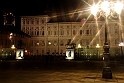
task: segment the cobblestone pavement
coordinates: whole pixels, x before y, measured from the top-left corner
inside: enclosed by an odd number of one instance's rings
[[[111,66],[113,78],[111,79],[103,79],[102,76],[103,62],[101,61],[56,61],[46,64],[45,62],[35,61],[27,61],[15,60],[7,61],[1,60],[0,63],[0,83],[94,83],[124,83],[124,64],[116,61],[111,62]]]

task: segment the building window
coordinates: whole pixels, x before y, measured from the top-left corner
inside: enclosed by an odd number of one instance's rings
[[[80,35],[82,35],[82,30],[80,30]]]
[[[118,31],[116,30],[118,29],[115,29],[115,33],[116,35]]]
[[[44,24],[44,20],[42,20],[43,25]]]
[[[76,35],[76,31],[74,29],[73,31],[73,35]]]
[[[50,35],[50,31],[48,31],[48,35]]]
[[[67,30],[67,35],[69,35],[69,30]]]
[[[32,19],[31,24],[34,24],[34,20],[33,21]]]
[[[35,31],[35,35],[37,35],[37,31]]]
[[[23,20],[23,24],[25,24],[25,20]]]
[[[61,30],[60,33],[60,35],[64,35],[64,30]]]
[[[89,30],[86,30],[86,34],[89,35]]]
[[[31,35],[33,36],[33,31],[31,31]]]
[[[66,27],[69,28],[69,26]]]
[[[54,42],[54,46],[57,46],[57,42],[55,40]]]
[[[54,31],[54,35],[56,35],[56,31]]]
[[[33,30],[34,27],[30,28]]]
[[[45,46],[45,45],[44,41],[41,41],[41,45],[44,46]]]
[[[64,45],[63,41],[61,41],[60,46],[63,46]]]
[[[25,24],[29,24],[29,20],[25,21],[28,23]]]
[[[37,37],[39,35],[39,31],[37,31]]]
[[[42,31],[42,35],[44,35],[44,31]]]

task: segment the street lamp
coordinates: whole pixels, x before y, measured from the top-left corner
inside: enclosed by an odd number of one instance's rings
[[[104,58],[105,66],[103,69],[102,77],[108,79],[112,79],[111,67],[110,69],[109,64],[109,55],[110,57],[109,49],[110,47],[107,41],[108,30],[107,29],[107,22],[108,24],[107,19],[110,19],[111,17],[114,18],[118,18],[118,16],[121,12],[121,11],[123,8],[123,3],[118,1],[115,2],[113,1],[114,2],[106,0],[102,1],[102,0],[97,4],[94,3],[92,7],[91,5],[91,13],[96,17],[101,17],[101,16],[105,18],[105,40],[103,48],[104,50],[103,54]]]
[[[121,54],[123,60],[123,52],[122,48],[124,45],[124,43],[122,42],[120,42],[119,45],[121,48]]]
[[[99,53],[98,49],[100,48],[99,44],[96,45],[97,51],[97,55],[99,59]]]
[[[49,52],[46,53],[49,54],[50,54],[51,48],[51,43],[52,42],[48,41],[48,44],[50,48],[49,47]]]
[[[78,48],[81,48],[81,46],[82,45],[78,44]]]
[[[78,60],[80,55],[80,50],[81,46],[82,45],[78,44]]]
[[[13,49],[15,49],[15,46],[13,45],[10,47]]]

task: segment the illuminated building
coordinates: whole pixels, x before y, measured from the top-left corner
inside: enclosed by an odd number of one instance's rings
[[[99,44],[100,48],[99,49],[99,56],[103,57],[102,56],[103,54],[103,50],[102,46],[104,45],[104,30],[105,25],[104,21],[100,20],[96,21],[99,23],[97,25],[95,20],[86,20],[85,17],[81,20],[81,19],[76,21],[74,20],[67,20],[67,17],[65,17],[64,21],[57,17],[51,17],[47,15],[39,15],[37,16],[21,16],[21,30],[27,34],[31,36],[31,54],[34,55],[45,55],[48,53],[52,55],[53,54],[62,54],[66,52],[66,46],[68,41],[71,40],[70,43],[74,43],[76,44],[76,48],[78,48],[78,44],[80,44],[83,51],[81,54],[80,52],[81,56],[82,56],[88,57],[87,56],[91,57],[95,55],[97,55],[96,45]],[[119,20],[113,21],[110,20],[108,24],[108,42],[111,47],[110,52],[111,55],[114,56],[119,55],[120,51],[118,46],[121,41],[122,32],[120,30],[121,26],[118,24]]]

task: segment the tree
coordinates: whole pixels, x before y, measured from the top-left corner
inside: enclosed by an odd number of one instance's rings
[[[23,48],[21,47],[25,45],[22,40],[18,40],[17,44],[17,48]]]

